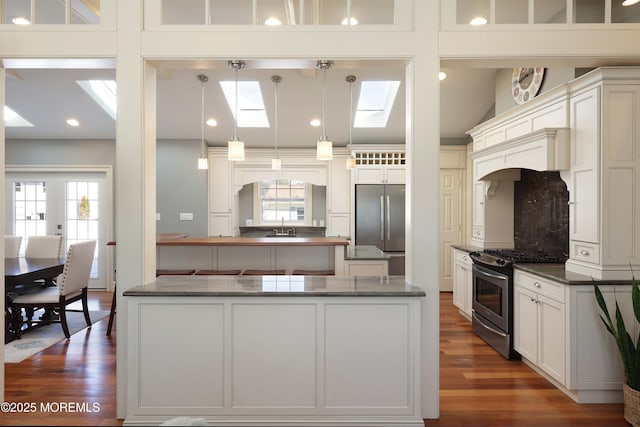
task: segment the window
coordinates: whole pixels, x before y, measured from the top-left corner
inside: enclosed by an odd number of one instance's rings
[[[279,224],[283,223],[292,224],[306,224],[306,212],[310,212],[310,208],[311,192],[309,187],[304,181],[284,179],[278,179],[276,180],[266,180],[260,181],[258,194],[260,211],[261,224]]]

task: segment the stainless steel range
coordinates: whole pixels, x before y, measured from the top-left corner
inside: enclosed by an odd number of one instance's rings
[[[472,290],[473,294],[472,305],[472,330],[507,359],[517,359],[521,356],[513,349],[513,263],[563,263],[567,259],[565,255],[551,255],[533,252],[524,252],[516,250],[488,249],[481,252],[471,252],[470,256],[473,261],[472,272]]]

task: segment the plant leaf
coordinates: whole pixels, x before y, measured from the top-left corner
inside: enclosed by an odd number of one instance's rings
[[[630,377],[635,371],[633,368],[633,364],[635,360],[635,347],[630,336],[627,331],[624,322],[618,303],[616,302],[616,313],[615,311],[617,335],[616,339],[624,367],[626,380],[629,381]]]
[[[640,323],[640,289],[637,282],[635,281],[635,277],[633,277],[632,282],[632,296],[633,308],[636,320]]]
[[[604,318],[603,321],[607,327],[607,328],[612,335],[617,335],[612,331],[613,325],[606,303],[602,294],[597,284],[594,284],[594,288],[595,296],[597,302],[600,309],[606,318],[606,323]]]

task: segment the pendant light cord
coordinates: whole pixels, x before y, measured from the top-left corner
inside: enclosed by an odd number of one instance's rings
[[[274,76],[273,81],[274,79],[275,87],[275,92],[274,96],[275,102],[275,121],[274,125],[275,135],[275,156],[278,157],[278,88],[279,76]]]
[[[237,137],[238,117],[238,68],[236,65],[235,70],[235,111],[236,109],[234,128],[234,141],[237,141]]]
[[[349,118],[350,116],[349,123],[349,150],[353,149],[352,148],[352,138],[353,116],[353,101],[352,90],[353,80],[349,80],[350,98],[350,103]]]
[[[323,95],[322,114],[322,118],[323,116],[322,123],[322,140],[326,142],[326,138],[325,117],[325,112],[326,90],[326,74],[327,66],[323,67]]]
[[[205,83],[204,79],[201,79],[202,84],[201,85],[201,136],[201,140],[202,158],[205,158],[205,151],[204,130],[205,117],[204,108],[204,102],[205,98],[204,83]]]

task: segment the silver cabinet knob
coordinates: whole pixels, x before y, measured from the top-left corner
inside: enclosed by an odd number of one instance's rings
[[[590,252],[588,251],[583,249],[583,250],[580,251],[580,254],[584,256],[590,256]]]
[[[540,288],[541,288],[541,284],[540,283],[536,281],[534,284],[535,287]]]

